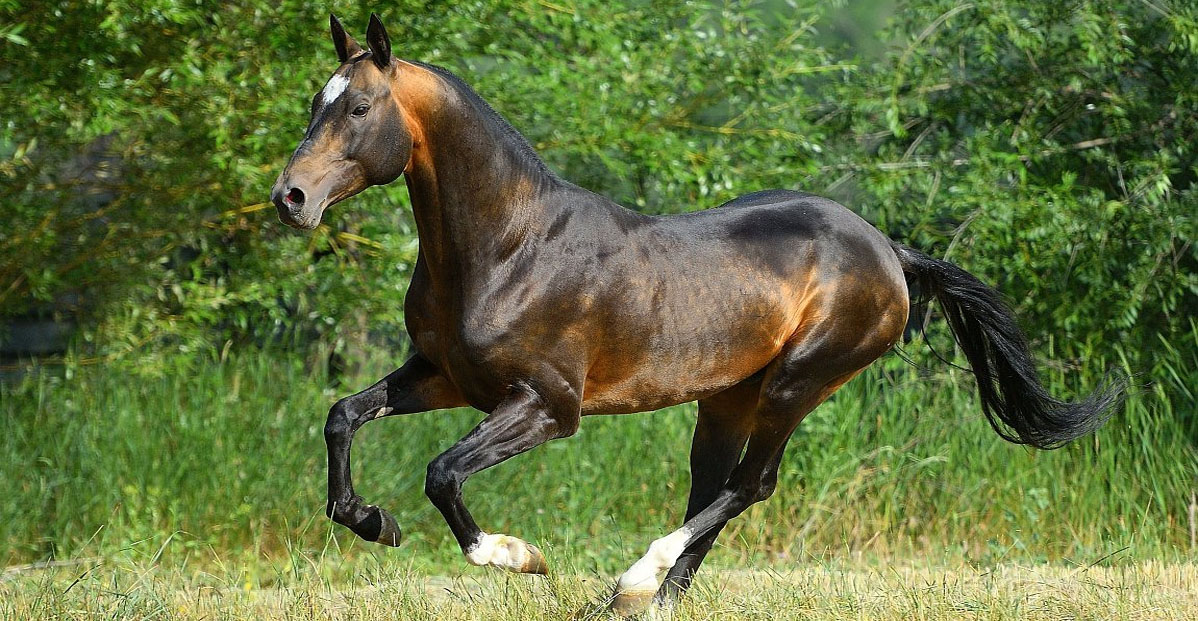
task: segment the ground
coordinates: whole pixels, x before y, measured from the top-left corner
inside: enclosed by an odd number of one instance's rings
[[[523,619],[606,619],[601,604],[615,577],[576,574],[530,577],[472,568],[455,577],[431,577],[406,568],[377,568],[345,580],[312,577],[318,561],[290,568],[269,580],[253,580],[240,584],[217,571],[137,565],[112,566],[91,558],[52,567],[9,568],[0,579],[0,619],[373,619],[501,621]],[[985,619],[989,620],[1132,619],[1198,619],[1198,565],[1143,562],[1103,567],[1004,564],[993,568],[892,566],[837,567],[820,565],[765,570],[719,570],[706,573],[680,608],[654,617],[687,620],[871,619]]]

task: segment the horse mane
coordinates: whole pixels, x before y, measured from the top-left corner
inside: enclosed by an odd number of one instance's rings
[[[531,166],[537,171],[552,178],[557,179],[556,175],[550,170],[525,137],[517,130],[483,98],[476,93],[470,85],[449,70],[439,66],[417,61],[405,60],[410,63],[433,72],[443,78],[462,95],[479,109],[489,121],[500,129],[503,135],[515,145],[518,152],[522,154]]]

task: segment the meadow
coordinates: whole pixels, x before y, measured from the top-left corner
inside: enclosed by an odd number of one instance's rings
[[[284,583],[266,587],[237,581],[238,576],[155,569],[133,563],[100,569],[59,571],[20,581],[0,582],[0,618],[274,619],[457,620],[500,621],[562,619],[581,621],[611,618],[601,609],[611,585],[604,577],[570,573],[539,577],[514,576],[490,572],[432,578],[393,564],[364,568],[355,584],[339,584],[304,570]],[[1149,563],[1108,567],[1070,567],[1009,565],[985,571],[964,565],[953,568],[901,565],[873,569],[822,564],[787,570],[762,571],[728,570],[699,579],[688,597],[674,609],[656,609],[647,617],[688,621],[795,619],[863,619],[898,620],[979,619],[1001,620],[1118,619],[1193,619],[1198,612],[1198,573],[1193,566]]]
[[[10,614],[19,619],[35,608],[66,617],[110,616],[199,618],[219,609],[226,618],[257,618],[260,605],[277,618],[296,618],[304,606],[329,606],[355,619],[387,614],[376,606],[413,606],[404,618],[466,618],[455,581],[473,584],[461,598],[557,612],[602,597],[612,581],[651,541],[678,523],[684,510],[693,403],[647,414],[586,419],[576,437],[556,441],[471,478],[465,489],[467,502],[486,531],[513,533],[543,547],[555,576],[544,583],[490,575],[465,563],[440,516],[422,494],[425,464],[481,418],[469,409],[388,418],[363,428],[353,450],[358,493],[393,512],[405,534],[396,551],[360,541],[324,517],[324,415],[334,400],[386,368],[376,360],[357,377],[334,381],[323,366],[282,352],[179,358],[153,375],[84,364],[35,371],[19,381],[0,384],[0,399],[11,423],[0,443],[0,477],[10,488],[0,499],[0,558],[10,569],[0,586]],[[1198,467],[1189,434],[1160,383],[1138,389],[1120,414],[1096,435],[1054,452],[1036,451],[1003,442],[989,429],[975,400],[971,377],[957,370],[928,374],[921,342],[906,346],[919,368],[889,354],[810,415],[789,446],[776,495],[731,523],[708,560],[695,602],[739,601],[736,618],[758,618],[764,602],[790,600],[801,617],[906,618],[916,604],[925,618],[948,618],[973,605],[988,618],[1025,618],[1022,612],[1076,604],[1079,616],[1104,617],[1111,596],[1129,607],[1159,605],[1168,615],[1193,605],[1192,597],[1158,602],[1157,584],[1194,584],[1194,483]],[[930,600],[875,602],[888,589],[920,594],[943,586]],[[1039,601],[1019,584],[1055,584]],[[1050,371],[1057,391],[1067,390],[1064,371]],[[696,605],[690,613],[704,619],[712,607]],[[134,593],[114,605],[105,593]],[[990,574],[1015,576],[1009,581],[987,581]]]

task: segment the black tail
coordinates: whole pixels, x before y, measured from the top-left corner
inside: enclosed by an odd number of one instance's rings
[[[1054,448],[1097,429],[1108,419],[1124,398],[1125,381],[1117,376],[1084,400],[1074,403],[1063,402],[1052,397],[1039,382],[1035,362],[1012,313],[995,291],[964,270],[950,263],[932,258],[904,246],[893,244],[904,272],[914,277],[923,292],[934,294],[940,303],[954,336],[970,363],[978,385],[983,409],[991,425],[998,434],[1008,441],[1047,449]]]

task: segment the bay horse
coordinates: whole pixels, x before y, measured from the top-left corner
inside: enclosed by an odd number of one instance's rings
[[[773,493],[787,439],[808,413],[900,340],[910,309],[908,279],[936,297],[976,377],[983,411],[999,435],[1012,442],[1050,449],[1096,429],[1119,403],[1123,389],[1116,381],[1077,403],[1058,401],[1041,386],[1025,339],[998,293],[959,267],[897,244],[845,207],[825,198],[788,190],[757,191],[708,210],[669,216],[639,214],[560,178],[549,170],[522,136],[462,81],[442,68],[394,57],[383,22],[372,13],[364,50],[331,15],[331,32],[340,65],[313,100],[307,132],[271,191],[281,222],[302,230],[316,227],[328,206],[405,175],[419,237],[419,254],[404,304],[404,318],[415,352],[401,367],[364,391],[335,402],[327,417],[328,515],[364,539],[396,547],[402,534],[393,516],[353,492],[349,450],[354,433],[371,419],[467,405],[487,413],[481,423],[428,465],[425,492],[445,518],[468,562],[524,573],[544,573],[548,568],[541,552],[518,537],[482,532],[461,499],[467,477],[546,442],[576,433],[582,416],[647,411],[698,400],[698,415],[690,457],[691,486],[684,524],[659,540],[618,579],[610,608],[627,616],[682,595],[725,523]]]

